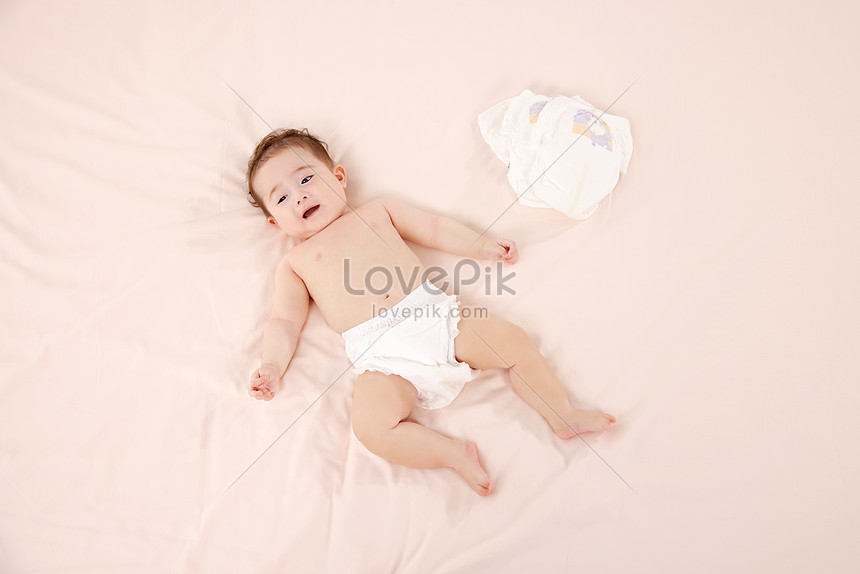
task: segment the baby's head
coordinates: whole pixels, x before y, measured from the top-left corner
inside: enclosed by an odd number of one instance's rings
[[[334,163],[328,153],[326,144],[306,130],[278,129],[265,136],[257,145],[248,163],[247,178],[250,203],[262,210],[271,224],[275,225],[289,235],[304,240],[314,235],[342,215],[348,208],[345,195],[346,183],[346,172],[342,166]]]

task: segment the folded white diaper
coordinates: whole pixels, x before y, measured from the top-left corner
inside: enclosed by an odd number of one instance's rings
[[[482,135],[496,155],[508,166],[508,179],[522,204],[533,207],[552,207],[575,219],[585,219],[596,211],[599,203],[615,186],[621,173],[625,173],[633,148],[629,123],[626,119],[601,112],[579,97],[546,97],[525,90],[518,96],[496,104],[479,115],[478,122]]]

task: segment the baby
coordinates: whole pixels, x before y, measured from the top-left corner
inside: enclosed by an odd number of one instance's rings
[[[264,212],[270,224],[299,241],[276,266],[274,306],[264,332],[261,365],[251,376],[249,393],[257,399],[270,400],[291,359],[313,298],[328,324],[343,336],[347,353],[357,375],[353,399],[352,424],[354,434],[370,451],[394,463],[422,469],[453,468],[480,496],[493,493],[494,484],[481,464],[474,443],[448,438],[409,419],[414,406],[432,409],[447,406],[479,369],[508,368],[513,390],[545,419],[556,435],[566,440],[581,433],[605,430],[615,422],[613,415],[574,408],[550,366],[520,326],[464,306],[428,281],[408,293],[403,281],[387,281],[383,289],[356,289],[351,286],[366,285],[368,276],[386,269],[392,277],[427,277],[423,266],[406,241],[470,258],[516,263],[518,255],[515,243],[507,239],[491,239],[450,218],[434,215],[392,199],[378,199],[353,208],[346,199],[347,171],[329,157],[326,144],[305,130],[275,130],[260,141],[250,159],[247,172],[250,201]]]

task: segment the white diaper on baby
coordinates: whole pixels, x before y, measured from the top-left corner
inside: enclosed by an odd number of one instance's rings
[[[459,311],[456,297],[447,295],[427,281],[393,307],[381,312],[369,320],[345,331],[342,335],[346,343],[346,352],[354,367],[353,372],[359,374],[369,370],[398,375],[411,382],[419,392],[415,404],[426,409],[437,409],[448,405],[455,399],[465,384],[481,372],[455,359],[454,340],[458,333]]]
[[[525,90],[520,95],[497,104],[480,114],[478,121],[482,135],[494,152],[508,167],[508,179],[522,204],[533,207],[552,207],[575,219],[584,219],[596,212],[599,202],[614,188],[620,175],[626,172],[633,148],[629,123],[626,119],[601,112],[579,97],[546,97]]]

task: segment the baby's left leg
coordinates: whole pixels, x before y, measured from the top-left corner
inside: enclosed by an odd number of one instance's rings
[[[476,447],[473,443],[451,439],[413,421],[407,420],[411,412],[418,392],[413,385],[401,377],[373,371],[367,371],[358,376],[353,397],[352,423],[355,436],[372,452],[392,462],[419,469],[452,468],[480,495],[485,496],[493,492],[494,484],[479,461]]]
[[[481,315],[472,308],[461,307],[461,318],[458,325],[459,333],[455,340],[455,353],[457,360],[465,362],[476,368],[508,368],[512,386],[518,395],[547,421],[556,435],[564,439],[570,439],[580,433],[601,431],[610,427],[616,420],[614,416],[603,412],[578,409],[572,406],[563,386],[544,357],[540,353],[524,330],[517,325],[495,317],[477,318]],[[471,314],[462,310],[469,309]]]

